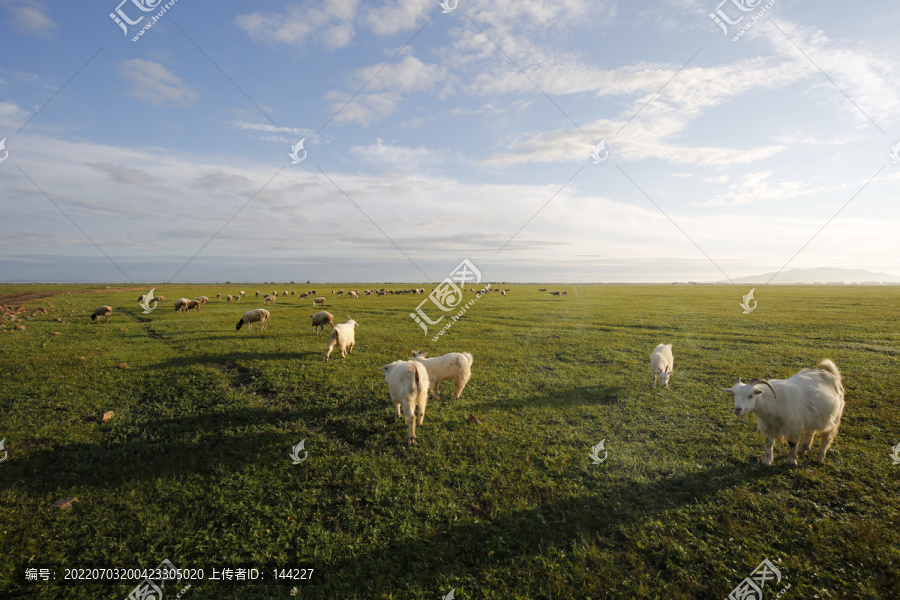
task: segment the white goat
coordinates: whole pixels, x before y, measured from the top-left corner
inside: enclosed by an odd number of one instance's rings
[[[404,417],[409,426],[409,444],[416,444],[415,430],[416,426],[415,411],[418,406],[418,425],[422,426],[427,402],[429,383],[428,373],[422,364],[415,360],[407,361],[398,360],[380,368],[384,375],[390,391],[392,402],[396,405],[398,418]],[[401,407],[403,412],[401,416]]]
[[[458,399],[471,376],[471,367],[473,363],[473,355],[469,353],[451,353],[432,358],[426,358],[428,352],[422,351],[417,351],[412,353],[411,359],[421,363],[427,370],[432,394],[437,400],[441,400],[438,391],[439,384],[445,380],[454,380],[455,386],[454,399]]]
[[[334,325],[331,334],[326,355],[326,361],[328,360],[336,344],[340,349],[342,358],[351,353],[355,343],[355,327],[359,324],[349,316],[346,323]]]
[[[94,310],[90,320],[95,321],[102,317],[106,317],[106,322],[110,322],[109,321],[112,311],[112,307],[108,305],[104,305],[99,307]]]
[[[766,439],[766,452],[762,464],[771,466],[775,439],[786,440],[790,448],[788,465],[797,465],[797,455],[808,451],[816,433],[822,434],[816,462],[823,463],[827,451],[837,434],[845,402],[841,374],[833,361],[826,359],[818,364],[819,369],[805,369],[785,380],[752,379],[744,384],[739,378],[734,387],[722,389],[733,394],[735,402],[734,412],[738,417],[754,412],[757,416],[757,429]]]
[[[244,324],[248,324],[248,331],[252,331],[252,325],[255,321],[261,323],[261,330],[265,330],[270,313],[267,309],[255,309],[254,310],[246,311],[236,325],[236,330],[240,330]]]
[[[658,344],[651,354],[650,361],[651,373],[653,377],[653,383],[652,387],[655,388],[658,378],[665,388],[669,389],[669,380],[673,373],[674,360],[672,350],[672,344]]]

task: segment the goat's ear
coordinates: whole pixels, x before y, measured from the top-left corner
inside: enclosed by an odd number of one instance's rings
[[[391,366],[392,365],[388,364],[381,367],[380,368],[381,371],[386,374],[389,370]]]
[[[754,395],[758,395],[763,393],[763,390],[758,389],[754,389]]]

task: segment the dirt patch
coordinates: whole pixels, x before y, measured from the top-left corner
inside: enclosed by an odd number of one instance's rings
[[[0,295],[0,306],[6,307],[11,306],[17,306],[26,302],[50,297],[65,292],[51,291],[43,291],[41,292],[30,292],[15,294],[10,294]]]

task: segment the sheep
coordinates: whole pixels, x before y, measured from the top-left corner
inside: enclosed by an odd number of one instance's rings
[[[261,323],[261,330],[265,330],[270,313],[267,309],[255,309],[254,310],[246,311],[236,325],[236,330],[240,330],[244,324],[248,324],[248,331],[252,331],[252,325],[255,321]]]
[[[257,290],[255,293],[255,296],[258,297],[260,296],[260,291]]]
[[[351,290],[348,294],[350,297],[358,299],[359,297],[359,295],[357,291],[353,290]]]
[[[289,291],[285,290],[282,295],[283,297],[287,297],[288,296],[288,292]]]
[[[240,297],[242,298],[246,296],[245,292],[244,291],[240,291],[239,294]]]
[[[144,302],[146,299],[146,295],[143,295],[143,294],[138,297],[138,303],[144,303]]]
[[[345,292],[341,289],[339,290],[338,290],[336,295],[343,295],[344,293]]]
[[[546,292],[547,290],[547,288],[539,288],[538,291],[541,292]]]
[[[469,353],[451,353],[432,358],[427,358],[427,351],[417,351],[412,353],[411,359],[421,363],[427,369],[432,394],[437,400],[441,401],[438,391],[439,384],[444,380],[452,379],[455,383],[454,400],[459,398],[471,376],[471,367],[473,363],[473,355]]]
[[[766,451],[762,463],[767,466],[771,465],[773,457],[773,447],[776,439],[786,440],[790,448],[788,465],[797,466],[797,456],[808,450],[816,433],[823,434],[815,461],[822,464],[830,446],[837,434],[845,402],[841,374],[833,361],[826,359],[818,364],[819,369],[804,369],[785,380],[752,379],[744,384],[740,378],[732,388],[721,389],[734,395],[734,413],[740,417],[755,411],[757,417],[757,429],[766,439]]]
[[[188,303],[191,301],[187,298],[181,298],[176,301],[174,307],[176,313],[182,312],[186,312],[188,309]]]
[[[241,295],[238,293],[234,295],[233,298],[235,302],[240,302],[241,300]]]
[[[303,299],[307,297],[309,295],[305,292],[302,292],[298,297],[299,299]]]
[[[151,301],[158,303],[162,303],[165,301],[165,297],[163,296],[157,296]]]
[[[506,292],[505,290],[501,292],[501,295],[505,297],[506,296]]]
[[[217,301],[220,301],[221,299],[221,295],[220,293],[215,297],[217,297]]]
[[[97,321],[101,317],[106,317],[106,322],[110,322],[109,321],[112,311],[112,307],[108,305],[104,305],[96,308],[91,316],[91,321]]]
[[[196,299],[194,300],[188,301],[188,303],[185,312],[188,312],[192,310],[197,310],[195,311],[199,312],[201,303],[201,301]]]
[[[230,295],[226,296],[226,302],[228,303],[232,303],[233,299],[234,298]]]
[[[416,361],[406,361],[398,360],[380,368],[384,375],[390,391],[392,402],[397,406],[397,417],[401,418],[401,406],[403,411],[402,415],[405,419],[409,426],[409,444],[416,444],[415,431],[416,424],[415,411],[417,406],[419,415],[418,422],[419,426],[423,426],[428,394],[429,382],[427,371],[422,364]]]
[[[275,303],[277,296],[274,295],[264,294],[263,297],[264,304],[273,303]]]
[[[198,296],[200,297],[196,297],[193,299],[205,304],[209,302],[209,298],[205,296]]]
[[[672,350],[672,344],[658,344],[651,354],[650,359],[651,373],[653,377],[653,382],[652,387],[656,388],[657,378],[662,383],[665,388],[669,389],[669,381],[673,373],[674,360]]]
[[[553,291],[548,293],[552,296],[560,297],[560,292],[558,291]]]
[[[314,306],[320,305],[324,307],[325,306],[326,298],[324,297],[318,297],[314,299]]]
[[[562,291],[561,294],[561,296],[567,296],[568,294],[568,292],[566,291]]]
[[[326,311],[321,311],[310,316],[313,332],[319,333],[323,330],[325,325],[330,325],[334,330],[333,315]],[[315,330],[318,326],[318,331]]]
[[[346,323],[334,325],[331,334],[326,354],[326,361],[328,360],[336,344],[340,348],[342,358],[351,353],[355,343],[355,327],[359,324],[348,316],[348,320]]]
[[[295,291],[292,290],[291,293],[291,297],[294,297],[295,295]]]

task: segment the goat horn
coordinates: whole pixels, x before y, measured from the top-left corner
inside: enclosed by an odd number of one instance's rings
[[[749,385],[764,384],[771,389],[773,393],[773,397],[777,397],[774,389],[766,379],[755,378],[746,383]]]

